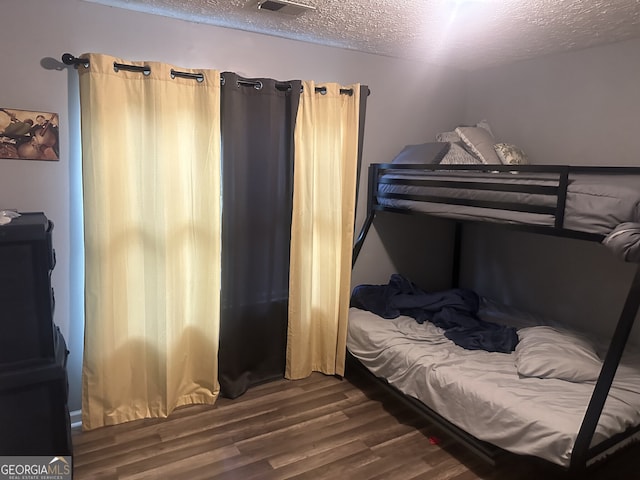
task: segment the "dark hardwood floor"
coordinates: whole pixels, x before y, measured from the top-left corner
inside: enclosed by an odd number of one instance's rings
[[[386,479],[471,480],[544,480],[566,478],[558,469],[532,459],[506,455],[497,468],[487,465],[427,422],[419,418],[367,379],[356,376],[345,380],[314,373],[310,378],[293,382],[282,380],[255,387],[237,400],[220,398],[215,406],[191,406],[178,409],[167,419],[142,420],[86,432],[74,428],[74,479],[239,479],[333,479],[360,480]],[[598,480],[631,480],[640,478],[640,444],[626,449],[579,478]]]

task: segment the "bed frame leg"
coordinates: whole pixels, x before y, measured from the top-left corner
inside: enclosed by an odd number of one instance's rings
[[[455,222],[454,237],[453,256],[452,263],[451,282],[452,288],[458,288],[460,279],[461,255],[462,233],[463,226],[461,222]]]
[[[363,225],[356,241],[354,245],[352,256],[352,269],[355,264],[368,232],[372,224],[375,217],[375,210],[373,210],[368,213],[368,215]]]
[[[377,190],[377,186],[379,171],[379,166],[376,164],[370,164],[368,172],[368,193],[366,211],[367,216],[355,243],[354,244],[352,256],[352,269],[353,269],[367,234],[372,224],[376,214],[375,204],[376,206],[375,193]]]

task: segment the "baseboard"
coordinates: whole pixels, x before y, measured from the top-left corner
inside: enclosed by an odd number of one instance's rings
[[[70,412],[70,418],[71,428],[80,428],[82,425],[82,410],[78,409],[80,410],[75,410]]]

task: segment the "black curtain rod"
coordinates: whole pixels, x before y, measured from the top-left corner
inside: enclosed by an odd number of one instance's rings
[[[85,68],[89,67],[89,60],[87,59],[80,58],[76,57],[71,54],[65,52],[62,56],[62,62],[67,65],[72,65],[77,68],[80,64],[81,65],[85,66]]]
[[[252,80],[240,78],[237,81],[238,86],[249,86],[259,90],[263,87],[263,82],[260,80]],[[292,85],[286,82],[276,82],[275,87],[279,90],[283,91],[287,91],[291,89]],[[323,86],[315,87],[315,92],[317,93],[326,94],[327,88]],[[352,95],[354,90],[350,89],[345,89],[341,88],[339,93],[343,94]],[[224,85],[225,81],[224,77],[221,77],[221,84]],[[300,89],[303,90],[303,87]]]
[[[124,70],[143,73],[144,75],[148,75],[151,73],[151,69],[148,65],[142,66],[131,65],[114,62],[113,65],[114,71]],[[89,68],[89,60],[75,57],[70,54],[66,53],[62,55],[62,62],[68,65],[72,65],[77,68],[79,65],[83,65],[85,68]],[[200,73],[196,74],[188,72],[182,72],[171,69],[171,78],[179,77],[184,78],[194,79],[200,82],[204,81],[204,75]]]
[[[62,55],[62,62],[67,65],[72,65],[76,68],[81,65],[88,69],[90,60],[76,57],[68,53]],[[114,71],[124,70],[140,72],[145,75],[149,75],[151,71],[150,67],[146,66],[139,66],[123,64],[114,62]],[[200,82],[204,82],[204,75],[200,73],[196,74],[188,72],[182,72],[171,69],[171,78],[179,77],[184,78],[194,79]],[[238,85],[251,86],[259,90],[263,85],[260,80],[252,80],[240,78],[237,81]],[[291,89],[291,83],[277,82],[275,84],[277,89],[284,91]],[[325,86],[315,87],[315,93],[326,94],[327,90]],[[353,95],[353,90],[341,88],[339,94]],[[224,77],[221,75],[221,84],[224,85]],[[367,96],[372,92],[367,86]]]

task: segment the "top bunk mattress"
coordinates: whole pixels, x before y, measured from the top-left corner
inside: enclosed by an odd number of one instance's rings
[[[563,190],[559,173],[549,173],[513,168],[493,171],[475,170],[457,170],[453,171],[413,168],[398,169],[389,164],[390,169],[381,174],[377,186],[377,201],[380,206],[411,210],[449,218],[464,220],[478,220],[551,227],[555,225],[557,201]],[[598,173],[598,167],[569,167],[566,189],[566,203],[562,228],[569,230],[601,235],[606,235],[623,222],[640,222],[640,169],[625,168],[623,173],[615,173],[614,169],[602,168],[604,173]]]

